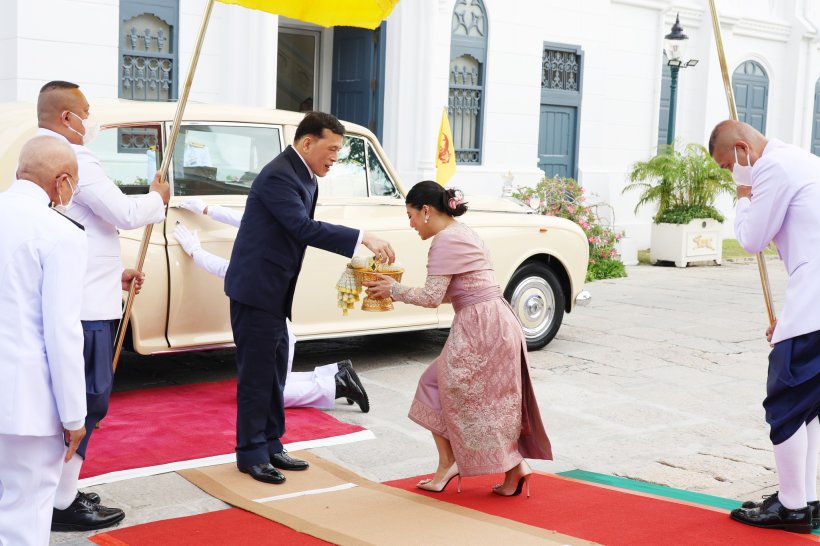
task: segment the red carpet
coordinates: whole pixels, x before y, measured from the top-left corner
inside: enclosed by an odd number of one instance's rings
[[[280,544],[323,545],[328,543],[240,509],[232,508],[214,512],[129,527],[89,537],[89,540],[101,546],[218,546],[248,544]]]
[[[607,545],[652,546],[706,546],[710,545],[731,546],[808,546],[819,543],[816,536],[753,528],[732,521],[725,511],[594,484],[564,477],[538,473],[531,480],[532,497],[501,498],[490,493],[491,486],[498,482],[499,476],[486,476],[463,479],[462,494],[457,494],[454,482],[443,494],[427,493],[414,486],[421,477],[409,478],[386,483],[389,485],[512,520]]]
[[[87,460],[83,465],[81,479],[112,472],[159,465],[233,453],[235,445],[236,379],[221,381],[114,393],[111,398],[108,416],[103,420],[90,445]],[[343,435],[365,430],[361,427],[344,423],[319,410],[301,408],[286,410],[287,432],[282,442],[289,443],[313,440]]]

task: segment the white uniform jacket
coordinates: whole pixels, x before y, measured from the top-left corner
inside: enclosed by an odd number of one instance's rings
[[[745,198],[739,199],[736,207],[735,230],[738,241],[746,251],[753,253],[761,252],[773,239],[789,276],[785,304],[779,315],[772,341],[774,343],[803,334],[820,330],[820,158],[794,146],[773,139],[768,142],[762,155],[752,167],[752,199]]]
[[[17,180],[0,198],[0,352],[0,435],[51,436],[61,434],[63,428],[78,429],[83,425],[86,414],[85,378],[83,352],[83,334],[80,322],[83,278],[86,266],[87,244],[83,230],[49,206],[49,197],[40,187],[29,181]]]
[[[77,155],[80,191],[75,197],[67,212],[69,216],[84,226],[88,240],[88,265],[83,297],[82,320],[108,320],[121,318],[122,312],[122,299],[121,276],[123,269],[117,228],[134,229],[163,221],[165,217],[165,211],[161,196],[156,191],[140,196],[126,196],[106,175],[97,157],[86,146],[72,145]],[[37,135],[46,135],[66,140],[63,136],[42,127]]]

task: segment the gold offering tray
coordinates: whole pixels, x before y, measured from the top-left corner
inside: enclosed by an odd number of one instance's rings
[[[400,283],[404,270],[394,271],[375,271],[368,269],[360,269],[352,268],[356,279],[357,285],[361,286],[365,282],[377,280],[379,275],[389,276]],[[382,299],[365,296],[362,301],[361,310],[366,311],[382,312],[393,310],[393,306],[391,298],[387,297]]]

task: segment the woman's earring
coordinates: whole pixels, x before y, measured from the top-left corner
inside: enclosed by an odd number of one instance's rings
[[[429,216],[427,215],[426,214],[424,218],[424,222],[426,225],[429,221]]]

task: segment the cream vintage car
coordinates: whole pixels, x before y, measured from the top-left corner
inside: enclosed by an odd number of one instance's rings
[[[145,263],[146,283],[134,303],[128,339],[134,351],[144,354],[232,347],[228,300],[223,291],[223,281],[195,267],[171,234],[177,221],[198,232],[204,250],[229,258],[237,229],[178,207],[187,198],[200,196],[207,204],[242,209],[256,173],[292,141],[301,113],[189,103],[176,145],[169,179],[173,193],[165,222],[154,227]],[[543,347],[556,335],[565,314],[590,297],[583,287],[588,258],[588,243],[579,226],[563,219],[533,214],[529,208],[507,199],[471,197],[464,186],[471,211],[460,219],[477,230],[490,249],[499,282],[522,324],[531,350]],[[405,270],[403,282],[417,286],[424,285],[429,241],[422,241],[408,225],[403,196],[414,181],[400,181],[375,136],[364,127],[346,123],[347,133],[341,158],[321,182],[315,218],[375,232],[392,244]],[[432,310],[398,303],[391,312],[364,312],[357,308],[344,317],[337,305],[336,284],[349,259],[309,247],[300,276],[293,309],[293,327],[298,340],[330,338],[449,327],[455,313],[449,304]],[[161,160],[176,105],[171,103],[112,101],[92,104],[92,111],[104,127],[90,147],[100,158],[109,177],[127,194],[144,194]],[[36,131],[35,107],[29,103],[0,104],[0,191],[12,183],[19,149]],[[123,230],[120,234],[124,265],[133,267],[144,230]],[[367,249],[360,247],[360,255],[368,255]]]

